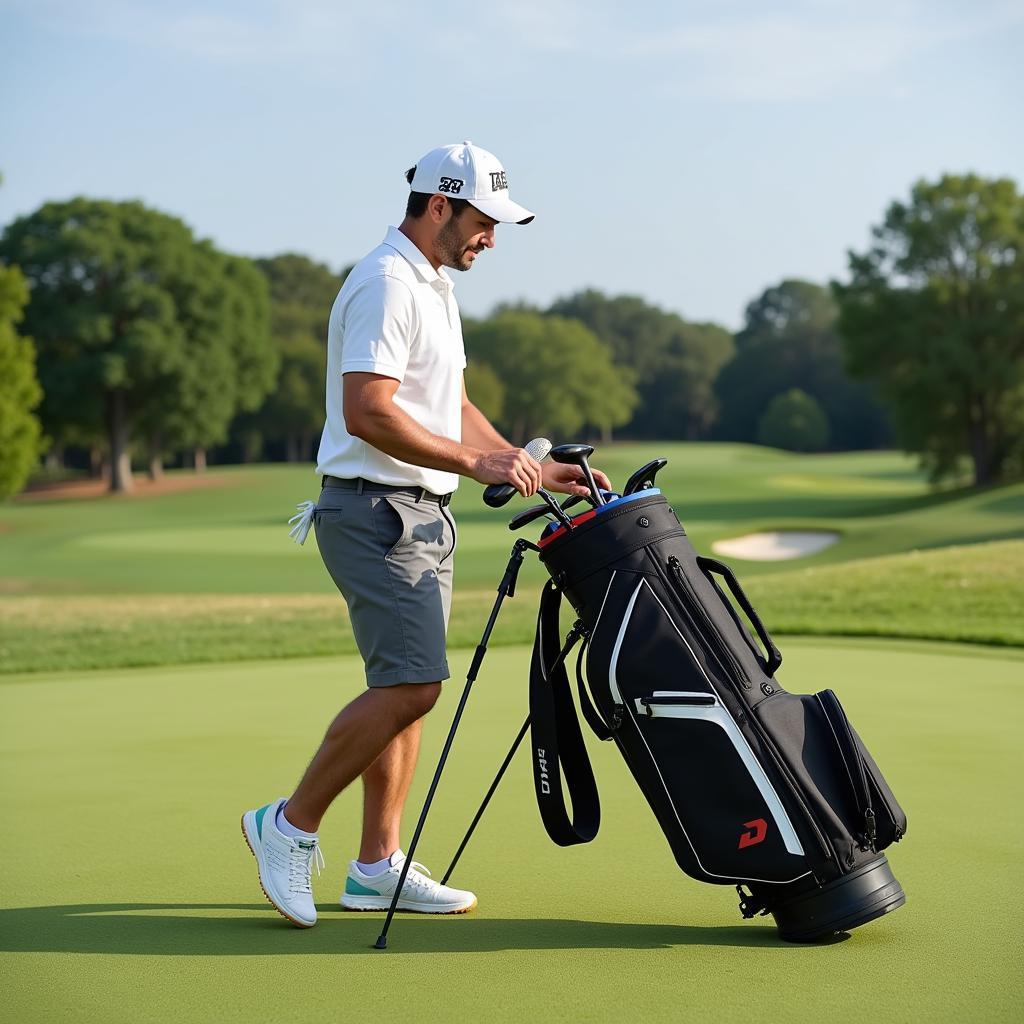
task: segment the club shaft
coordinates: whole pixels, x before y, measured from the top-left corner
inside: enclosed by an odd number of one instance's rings
[[[550,493],[545,488],[540,488],[537,493],[546,502],[552,513],[561,524],[567,528],[572,529],[572,524],[570,518]]]
[[[595,479],[587,461],[585,458],[581,460],[580,465],[597,505],[604,505],[605,501],[598,487]]]

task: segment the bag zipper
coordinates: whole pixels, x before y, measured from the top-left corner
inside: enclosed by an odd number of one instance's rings
[[[883,808],[893,828],[894,842],[899,842],[905,833],[904,829],[900,825],[893,810],[890,806],[888,800],[885,796],[878,778],[874,770],[869,763],[865,762],[864,765],[866,770],[869,783],[874,789],[878,805]]]
[[[877,825],[864,763],[856,744],[848,718],[833,691],[827,689],[816,695],[835,737],[840,756],[847,764],[856,802],[863,821],[863,844],[874,853],[876,847]]]
[[[693,693],[680,694],[676,693],[670,694],[656,694],[646,697],[637,698],[637,704],[643,707],[647,716],[655,718],[654,708],[664,706],[712,707],[718,704],[717,699],[711,694],[704,695]]]
[[[672,555],[668,560],[668,565],[679,587],[684,590],[694,606],[698,609],[702,618],[713,634],[714,628],[709,616],[683,573],[681,564],[676,556]],[[726,643],[721,645],[731,666],[744,689],[749,690],[753,687],[750,680],[732,651]]]
[[[738,725],[749,724],[771,758],[778,772],[788,785],[792,796],[801,811],[825,858],[838,864],[839,858],[829,839],[818,823],[811,809],[806,802],[798,784],[778,753],[770,736],[755,716],[741,710]],[[699,608],[704,622],[713,629],[708,615],[690,587],[677,557],[673,555],[668,558],[668,566],[695,606]],[[723,644],[724,649],[744,688],[750,690],[752,685],[731,651]],[[706,636],[701,636],[700,630],[694,630],[704,641],[704,646],[715,655],[717,649],[710,645]],[[680,601],[684,611],[693,621],[688,607]],[[660,575],[664,575],[661,565],[655,560]]]

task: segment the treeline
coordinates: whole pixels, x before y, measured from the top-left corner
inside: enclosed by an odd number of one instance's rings
[[[689,322],[633,296],[609,296],[591,289],[557,300],[548,308],[500,307],[490,318],[465,325],[468,357],[467,386],[475,401],[514,438],[548,432],[562,437],[587,432],[602,438],[662,439],[746,441],[803,451],[846,450],[887,446],[893,441],[887,417],[871,385],[852,380],[844,367],[844,347],[837,329],[838,309],[828,288],[805,281],[787,280],[761,294],[747,306],[744,328],[735,335],[715,324]]]
[[[556,300],[549,308],[509,304],[465,325],[469,395],[518,443],[536,435],[745,441],[804,451],[863,449],[898,444],[918,454],[935,479],[956,475],[968,460],[980,485],[1022,474],[1024,455],[1024,203],[1012,181],[949,176],[915,185],[908,203],[892,203],[866,254],[849,253],[850,281],[826,286],[799,280],[783,280],[752,300],[736,335],[712,323],[692,323],[634,296],[610,296],[591,289]],[[131,488],[133,466],[158,477],[165,465],[266,460],[308,460],[314,455],[324,417],[327,319],[345,275],[297,254],[253,260],[220,252],[177,219],[136,204],[78,200],[49,204],[7,226],[0,241],[0,496],[17,491],[41,455],[54,472],[67,463],[107,474],[115,491]]]

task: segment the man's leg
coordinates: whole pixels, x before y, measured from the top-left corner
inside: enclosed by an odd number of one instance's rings
[[[432,708],[440,693],[441,683],[427,683],[371,688],[350,703],[332,722],[317,752],[285,808],[285,817],[294,827],[315,834],[330,804],[355,778],[374,768],[376,761],[387,754],[379,770],[371,774],[375,803],[394,817],[396,797],[398,819],[410,783],[419,741],[419,720]],[[402,763],[402,751],[412,751],[412,764],[402,770],[397,783],[389,778],[391,764]]]
[[[389,857],[400,847],[400,830],[402,814],[417,762],[420,743],[422,720],[417,720],[396,736],[362,775],[364,794],[362,836],[358,860],[363,864],[371,864]]]

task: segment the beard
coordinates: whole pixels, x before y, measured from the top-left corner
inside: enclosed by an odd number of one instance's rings
[[[457,228],[458,218],[452,217],[439,232],[435,244],[436,255],[443,266],[463,272],[467,271],[471,268],[473,261],[466,256],[469,251],[477,252],[481,250],[472,250],[466,245]]]

